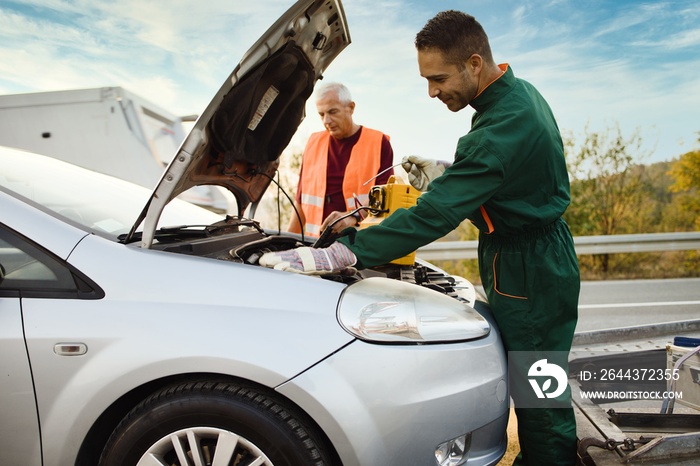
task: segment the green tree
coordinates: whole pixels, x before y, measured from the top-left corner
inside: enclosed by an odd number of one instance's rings
[[[673,164],[669,173],[674,180],[674,183],[671,187],[671,191],[676,192],[691,190],[700,188],[700,150],[695,150],[687,153],[681,156],[679,160]],[[700,137],[697,141],[700,142]]]
[[[652,185],[649,189],[645,189],[642,204],[638,213],[633,216],[633,220],[629,225],[630,231],[637,233],[649,233],[669,231],[676,231],[674,225],[666,222],[665,219],[667,207],[673,202],[674,195],[668,190],[672,180],[667,174],[672,162],[663,161],[652,164],[645,167],[645,171],[649,181]]]
[[[700,150],[695,150],[682,155],[679,160],[674,163],[668,173],[673,180],[673,184],[668,189],[673,193],[677,193],[677,208],[680,216],[687,220],[686,228],[691,229],[700,230]]]
[[[650,189],[651,183],[641,162],[649,154],[642,150],[643,141],[639,128],[629,137],[624,137],[618,123],[598,132],[590,131],[586,125],[582,144],[577,145],[574,137],[568,135],[565,139],[565,147],[568,167],[571,178],[571,204],[564,217],[575,235],[610,235],[629,232],[628,226],[634,223],[634,218],[641,210],[646,192]],[[604,254],[595,257],[602,271],[606,273],[609,267],[609,254]]]

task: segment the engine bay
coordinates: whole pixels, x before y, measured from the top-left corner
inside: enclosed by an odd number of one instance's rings
[[[304,246],[311,246],[310,241],[302,241],[300,235],[283,234],[276,231],[272,232],[262,229],[257,221],[238,217],[227,216],[224,220],[209,226],[192,226],[165,228],[159,229],[156,234],[157,242],[151,247],[164,251],[197,256],[257,266],[260,258],[264,253],[286,250]],[[361,270],[351,275],[341,274],[321,275],[322,279],[333,280],[349,284],[370,277],[382,277],[424,286],[459,300],[466,301],[457,290],[466,285],[459,282],[452,276],[429,263],[418,260],[412,265],[401,265],[392,263]]]

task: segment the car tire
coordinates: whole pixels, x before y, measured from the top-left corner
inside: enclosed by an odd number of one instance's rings
[[[121,421],[108,440],[100,459],[100,466],[142,466],[160,464],[176,465],[203,464],[207,465],[254,464],[269,466],[330,466],[332,462],[324,444],[323,437],[296,407],[273,392],[249,385],[221,381],[211,382],[184,383],[161,390],[141,402]]]

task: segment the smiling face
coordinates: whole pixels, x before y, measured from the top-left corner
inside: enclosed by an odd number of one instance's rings
[[[337,139],[343,139],[355,134],[356,128],[352,117],[354,110],[355,102],[342,103],[338,97],[337,92],[330,91],[316,101],[317,110],[327,131]]]
[[[478,94],[479,86],[478,76],[481,69],[481,61],[478,55],[472,55],[462,70],[457,64],[445,62],[443,53],[436,49],[424,49],[418,51],[418,63],[421,76],[428,80],[429,95],[440,99],[451,111],[456,112],[467,106],[474,98]]]

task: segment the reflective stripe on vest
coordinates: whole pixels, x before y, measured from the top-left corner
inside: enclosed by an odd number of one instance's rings
[[[321,207],[323,207],[324,198],[322,197],[315,196],[308,194],[303,194],[302,192],[301,199],[302,204],[308,204],[312,206]]]
[[[310,236],[319,236],[323,217],[323,205],[326,195],[327,165],[330,135],[327,131],[312,134],[307,142],[303,157],[302,186],[304,191],[301,197],[302,207],[306,221],[305,228],[305,233]],[[376,183],[376,178],[363,186],[365,182],[377,174],[381,164],[381,152],[383,133],[366,127],[362,127],[359,139],[353,147],[347,166],[352,168],[344,172],[342,191],[348,210],[355,208],[354,195],[364,202],[367,198],[370,189]]]

